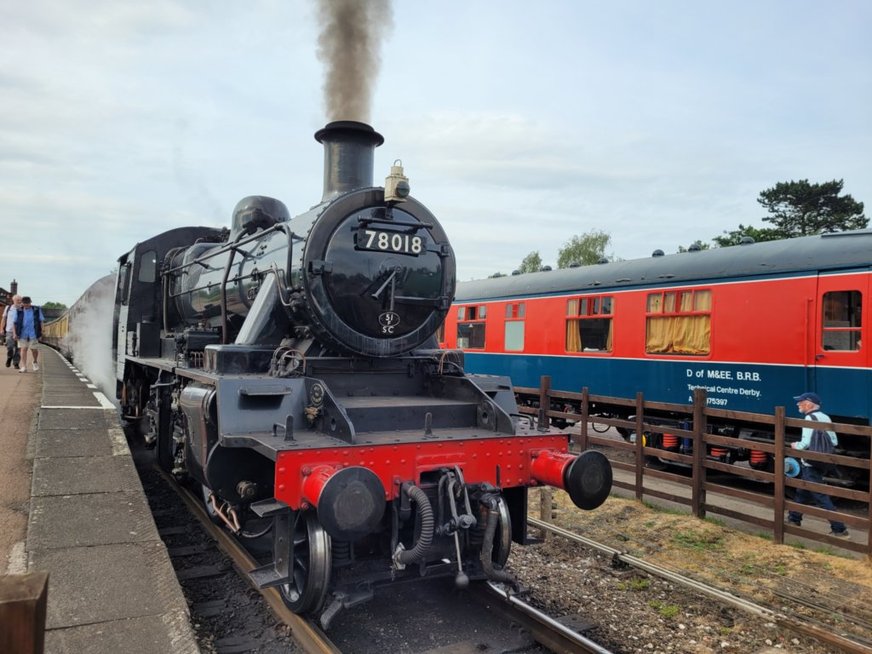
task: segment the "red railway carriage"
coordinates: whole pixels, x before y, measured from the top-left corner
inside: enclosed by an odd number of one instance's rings
[[[509,376],[516,386],[538,387],[541,375],[549,375],[556,390],[577,391],[586,386],[595,395],[632,398],[640,391],[651,401],[689,403],[694,388],[705,387],[710,407],[770,414],[776,406],[792,405],[792,396],[809,389],[823,396],[826,411],[834,420],[868,425],[872,409],[869,341],[872,232],[865,230],[760,243],[459,283],[454,304],[439,335],[442,347],[463,349],[467,371]],[[743,425],[722,425],[723,430],[738,435]],[[843,447],[850,451],[853,443],[847,438]],[[761,468],[769,462],[757,458],[756,464]]]

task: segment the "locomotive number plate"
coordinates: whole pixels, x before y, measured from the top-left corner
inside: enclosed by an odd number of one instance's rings
[[[369,229],[360,229],[357,235],[357,248],[362,249],[416,256],[422,253],[424,249],[424,242],[422,237],[416,235]]]

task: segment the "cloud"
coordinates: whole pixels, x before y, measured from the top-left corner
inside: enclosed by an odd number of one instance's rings
[[[456,247],[460,279],[510,271],[533,249],[549,264],[569,237],[597,228],[611,232],[614,254],[626,258],[648,256],[655,246],[671,252],[697,238],[705,240],[743,223],[759,224],[758,192],[786,179],[845,179],[845,190],[861,201],[872,202],[868,163],[872,140],[868,74],[872,51],[866,31],[872,12],[865,4],[844,1],[791,13],[786,4],[732,5],[547,3],[541,6],[509,0],[497,11],[488,5],[447,0],[447,4],[394,3],[394,28],[381,53],[382,67],[374,88],[373,125],[387,140],[376,152],[376,185],[396,158],[403,160],[415,196],[436,214]],[[322,98],[323,68],[316,57],[318,29],[313,1],[261,0],[215,7],[193,0],[159,0],[146,4],[120,0],[40,0],[23,4],[0,3],[0,25],[6,57],[0,57],[0,207],[5,237],[17,243],[14,269],[3,268],[37,297],[69,303],[138,241],[182,224],[228,226],[233,205],[244,195],[276,196],[298,214],[321,198],[322,151],[311,135],[327,121]]]

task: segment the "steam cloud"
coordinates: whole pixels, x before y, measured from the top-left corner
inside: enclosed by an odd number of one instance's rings
[[[381,62],[380,49],[382,39],[394,27],[390,0],[318,0],[318,14],[321,31],[318,41],[318,58],[326,64],[326,79],[324,85],[325,101],[328,121],[353,120],[368,123],[370,119],[371,104],[375,85]]]
[[[93,284],[74,305],[71,311],[69,331],[65,338],[66,349],[72,353],[73,362],[108,398],[114,401],[115,393],[114,361],[112,354],[112,335],[114,304],[114,275],[107,275]]]

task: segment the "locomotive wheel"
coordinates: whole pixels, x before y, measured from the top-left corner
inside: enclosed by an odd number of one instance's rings
[[[172,472],[175,460],[175,444],[173,437],[171,425],[170,406],[170,397],[168,393],[163,393],[160,397],[157,425],[156,450],[157,460],[160,468],[166,472]]]
[[[325,601],[329,584],[332,564],[331,551],[331,538],[323,529],[313,511],[307,511],[296,519],[293,531],[293,546],[290,577],[292,582],[279,587],[283,602],[294,612],[300,614],[314,613],[321,609]]]
[[[499,498],[499,522],[494,540],[494,549],[492,555],[493,562],[503,568],[507,563],[510,553],[512,540],[511,539],[511,519],[507,504],[503,498]]]

